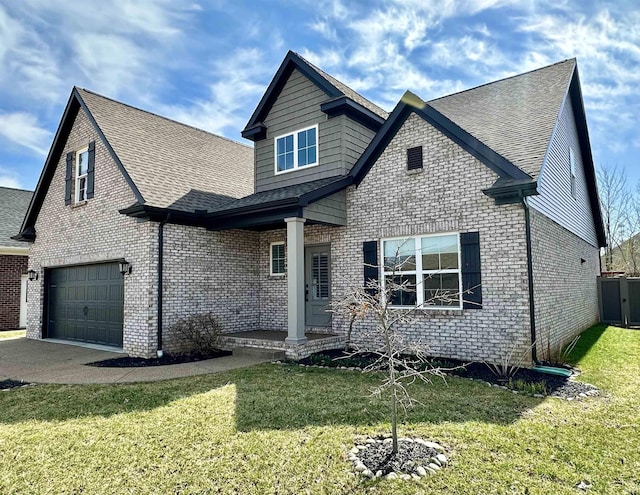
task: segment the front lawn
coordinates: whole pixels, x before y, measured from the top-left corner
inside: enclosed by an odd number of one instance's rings
[[[43,385],[0,392],[0,493],[126,493],[349,494],[353,493],[396,494],[424,493],[569,494],[583,493],[576,485],[591,485],[585,493],[640,494],[640,331],[598,326],[585,332],[573,354],[584,374],[579,378],[603,389],[601,397],[571,402],[522,396],[457,377],[416,388],[422,405],[410,412],[400,434],[435,440],[447,448],[451,465],[434,476],[416,481],[364,480],[353,475],[346,457],[357,436],[387,432],[386,402],[371,403],[367,394],[376,377],[355,372],[267,364],[234,372],[155,383],[111,386],[67,386]]]

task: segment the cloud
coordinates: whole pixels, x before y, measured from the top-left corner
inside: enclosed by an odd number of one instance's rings
[[[254,48],[238,48],[227,56],[214,61],[209,72],[210,77],[215,81],[208,86],[207,98],[193,100],[184,105],[175,105],[157,104],[161,112],[178,121],[218,134],[226,135],[236,139],[240,138],[240,132],[248,121],[249,115],[246,110],[256,106],[274,70],[272,64],[265,61],[267,58],[262,50]]]
[[[5,187],[17,189],[24,189],[22,182],[20,180],[18,173],[11,169],[4,166],[0,165],[0,186]]]
[[[34,115],[24,112],[15,112],[13,113],[0,113],[0,136],[13,143],[19,146],[27,149],[38,155],[45,156],[52,138],[51,133],[46,129],[40,126],[37,119]]]

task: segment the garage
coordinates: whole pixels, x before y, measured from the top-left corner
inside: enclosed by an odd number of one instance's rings
[[[123,337],[123,309],[124,279],[117,262],[110,263],[63,267],[47,270],[46,279],[47,337],[82,342],[122,347]]]

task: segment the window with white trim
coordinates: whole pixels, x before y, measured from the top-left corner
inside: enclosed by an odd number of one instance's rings
[[[278,276],[286,274],[285,255],[285,242],[273,242],[270,246],[270,275],[274,276]]]
[[[392,280],[397,285],[405,284],[406,290],[393,291],[390,304],[394,307],[418,307],[426,309],[462,309],[462,288],[459,234],[455,233],[447,234],[416,236],[401,238],[383,239],[381,245],[383,264],[383,287]]]
[[[75,175],[75,199],[76,203],[84,201],[87,199],[86,195],[89,159],[89,153],[88,148],[77,152],[76,152]]]
[[[274,140],[275,170],[275,174],[284,173],[301,168],[318,165],[318,125],[307,128],[298,130],[292,133],[276,137]]]
[[[576,173],[575,156],[573,151],[571,147],[569,148],[570,168],[570,187],[571,195],[576,199]]]

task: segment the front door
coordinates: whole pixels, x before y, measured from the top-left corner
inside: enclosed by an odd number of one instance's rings
[[[27,302],[28,279],[28,275],[21,275],[21,288],[19,322],[19,328],[25,328],[27,323]]]
[[[330,278],[330,245],[321,245],[317,246],[310,246],[305,248],[305,322],[306,326],[321,327],[331,326],[330,300],[331,291]]]

